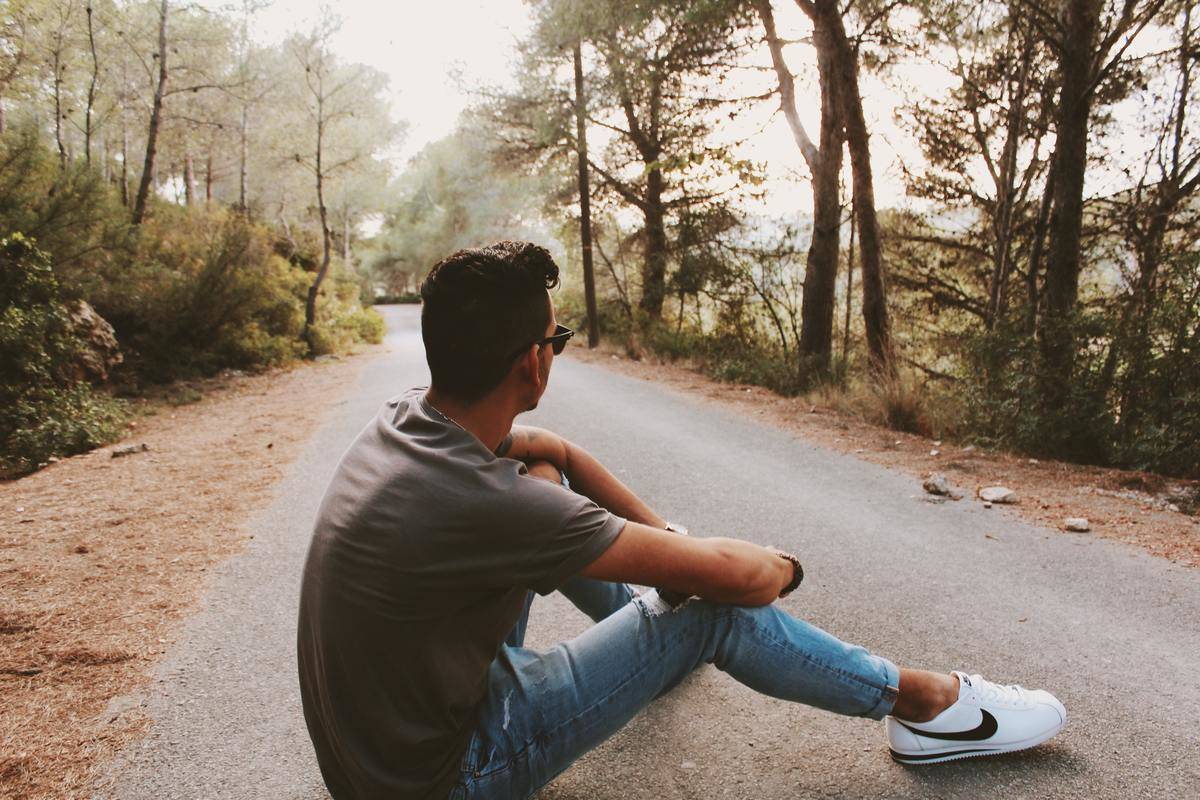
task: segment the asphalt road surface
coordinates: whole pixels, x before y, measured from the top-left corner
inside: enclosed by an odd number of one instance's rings
[[[521,420],[545,426],[586,447],[664,515],[701,535],[732,535],[798,552],[806,565],[805,585],[781,603],[791,612],[904,665],[980,672],[994,680],[1050,689],[1066,703],[1071,720],[1053,742],[1023,753],[912,769],[896,765],[887,755],[882,723],[841,717],[757,695],[708,665],[545,788],[543,798],[1049,798],[1200,797],[1200,575],[1118,543],[1042,529],[972,501],[928,505],[912,477],[809,444],[737,413],[659,386],[560,357],[540,408]],[[386,398],[427,381],[416,306],[387,308],[389,352],[366,365],[351,398],[329,410],[326,421],[280,486],[273,504],[246,523],[254,537],[245,551],[222,565],[178,643],[161,664],[144,703],[155,722],[147,738],[133,745],[112,765],[116,798],[326,798],[304,727],[295,676],[294,631],[300,572],[316,507],[339,455]],[[539,648],[582,631],[588,621],[557,594],[534,602],[528,645]]]

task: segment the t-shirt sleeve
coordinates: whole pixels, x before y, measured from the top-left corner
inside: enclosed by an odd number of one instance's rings
[[[491,522],[496,535],[492,541],[494,548],[489,558],[487,582],[499,586],[525,586],[546,596],[601,555],[615,540],[625,526],[626,520],[600,507],[591,500],[564,487],[526,474],[517,477]]]

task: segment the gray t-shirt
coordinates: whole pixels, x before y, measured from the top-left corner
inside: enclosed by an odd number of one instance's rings
[[[528,588],[547,595],[607,550],[626,521],[563,487],[529,476],[523,462],[494,455],[473,435],[441,416],[425,399],[423,386],[388,401],[343,455],[320,506],[304,572],[298,628],[299,677],[305,717],[325,782],[335,798],[446,796],[454,782],[474,723],[476,707],[486,694],[488,668],[521,613]]]

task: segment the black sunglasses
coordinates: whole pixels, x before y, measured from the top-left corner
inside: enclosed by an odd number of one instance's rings
[[[562,353],[568,340],[576,333],[571,329],[563,325],[558,324],[553,335],[523,346],[511,354],[508,359],[510,361],[514,359],[528,348],[532,343],[540,347],[546,344],[551,344],[554,354],[558,355]]]

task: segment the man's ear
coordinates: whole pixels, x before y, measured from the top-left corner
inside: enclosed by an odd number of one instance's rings
[[[540,347],[532,344],[530,348],[521,359],[521,369],[526,372],[525,376],[533,385],[535,389],[540,389],[542,381],[540,369]]]

